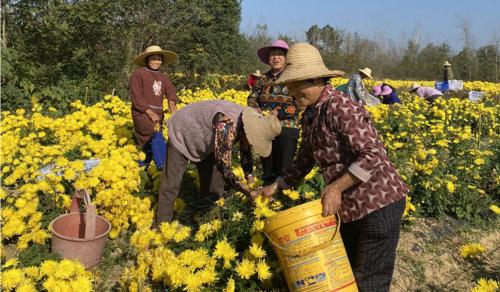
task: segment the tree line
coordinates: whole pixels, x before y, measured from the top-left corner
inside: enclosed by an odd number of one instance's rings
[[[456,79],[465,80],[479,80],[496,82],[500,80],[499,70],[500,60],[500,35],[493,35],[491,44],[476,49],[474,45],[474,39],[467,19],[459,18],[457,25],[463,40],[463,47],[457,54],[453,53],[450,46],[445,41],[439,44],[429,43],[423,43],[417,36],[407,41],[406,46],[400,46],[392,40],[381,35],[375,40],[363,38],[356,32],[347,32],[327,25],[321,28],[316,25],[311,26],[306,33],[307,41],[319,48],[327,65],[350,72],[356,68],[367,67],[374,69],[375,76],[382,78],[426,80],[440,80],[443,69],[442,65],[446,61],[452,63]]]
[[[150,45],[157,44],[178,54],[180,61],[164,70],[184,73],[184,79],[175,86],[199,86],[210,73],[246,75],[256,69],[267,69],[256,57],[257,49],[272,42],[266,25],[257,25],[251,34],[243,34],[239,29],[241,18],[241,0],[116,0],[102,1],[80,0],[8,0],[1,3],[1,92],[3,110],[30,106],[30,97],[36,96],[43,105],[65,109],[71,101],[78,99],[91,103],[112,92],[123,97],[127,96],[128,78],[133,70],[132,59]],[[328,66],[350,72],[359,67],[371,67],[377,77],[386,77],[404,79],[439,79],[442,64],[446,59],[453,63],[456,76],[461,79],[473,79],[498,81],[499,41],[491,45],[475,49],[472,42],[466,43],[460,53],[453,55],[448,44],[423,44],[411,39],[405,48],[400,48],[393,41],[381,42],[363,38],[357,33],[348,32],[327,25],[321,28],[314,24],[306,33],[306,40],[319,48]],[[293,44],[296,40],[286,35],[277,36]],[[464,24],[464,36],[472,36],[469,28]]]

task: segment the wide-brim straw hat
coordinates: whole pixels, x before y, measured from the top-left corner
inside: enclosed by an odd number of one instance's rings
[[[271,153],[273,139],[281,133],[281,124],[276,116],[270,115],[265,116],[257,111],[256,109],[247,106],[243,108],[242,117],[243,127],[248,141],[256,154],[262,157],[268,157]]]
[[[417,83],[415,81],[412,85],[411,90],[410,88],[410,92],[415,90],[419,88],[421,86]]]
[[[285,84],[298,81],[328,77],[336,77],[343,76],[345,72],[338,70],[330,70],[325,66],[322,58],[318,50],[313,46],[307,43],[297,43],[291,47],[287,54],[287,60],[286,67],[281,75],[274,83],[277,84]]]
[[[373,80],[372,74],[371,76],[372,70],[370,68],[366,67],[363,69],[358,69],[358,71],[362,73],[369,78]]]
[[[146,58],[149,56],[158,54],[163,56],[163,61],[162,65],[165,65],[173,63],[177,60],[177,56],[174,52],[163,50],[160,46],[154,45],[146,48],[144,52],[134,58],[133,63],[136,65],[141,66],[145,66],[146,64]]]
[[[444,61],[446,62],[442,65],[445,66],[451,66],[451,63],[447,62],[449,61]]]
[[[256,71],[251,73],[252,76],[259,77],[262,75],[260,71],[261,70],[256,70]]]
[[[270,46],[263,47],[258,50],[257,54],[260,60],[265,64],[269,65],[269,54],[272,49],[277,48],[285,50],[286,53],[289,49],[288,45],[285,41],[281,40],[274,40]]]

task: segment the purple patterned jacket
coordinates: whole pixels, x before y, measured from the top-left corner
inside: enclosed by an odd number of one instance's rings
[[[319,166],[327,183],[331,183],[349,171],[358,178],[361,182],[343,192],[341,206],[339,212],[342,222],[350,222],[359,219],[376,210],[386,206],[405,197],[408,190],[392,163],[388,160],[385,149],[372,122],[369,114],[360,103],[352,100],[327,84],[317,103],[306,108],[302,118],[302,139],[299,152],[291,167],[284,172],[282,178],[287,186],[296,185],[304,176],[308,174],[315,164]]]

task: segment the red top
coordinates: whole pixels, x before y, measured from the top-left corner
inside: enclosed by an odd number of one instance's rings
[[[284,172],[283,179],[287,185],[294,185],[307,174],[308,174],[315,164],[319,166],[327,183],[331,183],[349,171],[358,178],[361,182],[343,192],[341,206],[339,212],[342,222],[349,222],[360,219],[368,214],[403,198],[408,190],[392,163],[388,160],[385,149],[372,122],[369,114],[360,103],[354,101],[327,85],[321,95],[317,103],[306,108],[302,116],[302,139],[299,152],[291,167]]]
[[[255,75],[250,74],[248,77],[247,82],[247,84],[250,90],[253,88],[258,79],[258,77],[253,76]]]

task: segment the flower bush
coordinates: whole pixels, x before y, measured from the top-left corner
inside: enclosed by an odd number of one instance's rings
[[[101,101],[89,107],[78,101],[71,104],[72,111],[64,116],[52,108],[44,112],[34,98],[32,110],[3,111],[1,125],[2,148],[0,165],[2,184],[1,192],[2,248],[6,245],[15,245],[20,255],[34,246],[48,246],[50,237],[49,222],[59,215],[68,211],[72,193],[77,188],[89,189],[99,214],[112,223],[111,238],[121,238],[130,242],[133,262],[123,267],[120,284],[129,291],[145,291],[165,288],[198,291],[204,288],[231,291],[246,289],[270,289],[283,285],[284,280],[272,248],[263,233],[265,219],[279,211],[317,198],[325,184],[318,168],[313,169],[298,188],[282,192],[273,202],[258,200],[252,203],[240,193],[229,193],[200,212],[195,212],[197,173],[189,169],[185,176],[190,181],[175,205],[179,221],[161,224],[157,230],[151,228],[153,220],[160,175],[152,165],[146,172],[136,162],[144,156],[134,144],[130,104],[115,96],[105,96]],[[500,178],[498,173],[499,121],[499,105],[494,99],[500,92],[499,84],[465,81],[464,88],[480,89],[486,93],[486,99],[477,103],[455,97],[439,99],[432,105],[401,90],[400,95],[403,103],[399,105],[368,107],[390,157],[410,189],[404,217],[409,221],[415,213],[434,216],[451,214],[459,218],[474,219],[497,209]],[[11,259],[2,266],[2,288],[7,291],[64,290],[92,291],[93,279],[77,262],[45,258],[43,254],[35,266],[20,259]],[[223,99],[245,105],[249,91],[212,89],[179,90],[180,107],[201,100]],[[411,81],[386,80],[389,84],[402,89],[411,86]],[[97,166],[90,168],[83,162],[90,159],[99,160]],[[242,168],[235,164],[234,172],[243,179]],[[341,84],[348,80],[334,79],[333,84]],[[222,83],[231,83],[231,76]],[[420,81],[424,86],[434,83]],[[163,129],[165,137],[168,129]]]

